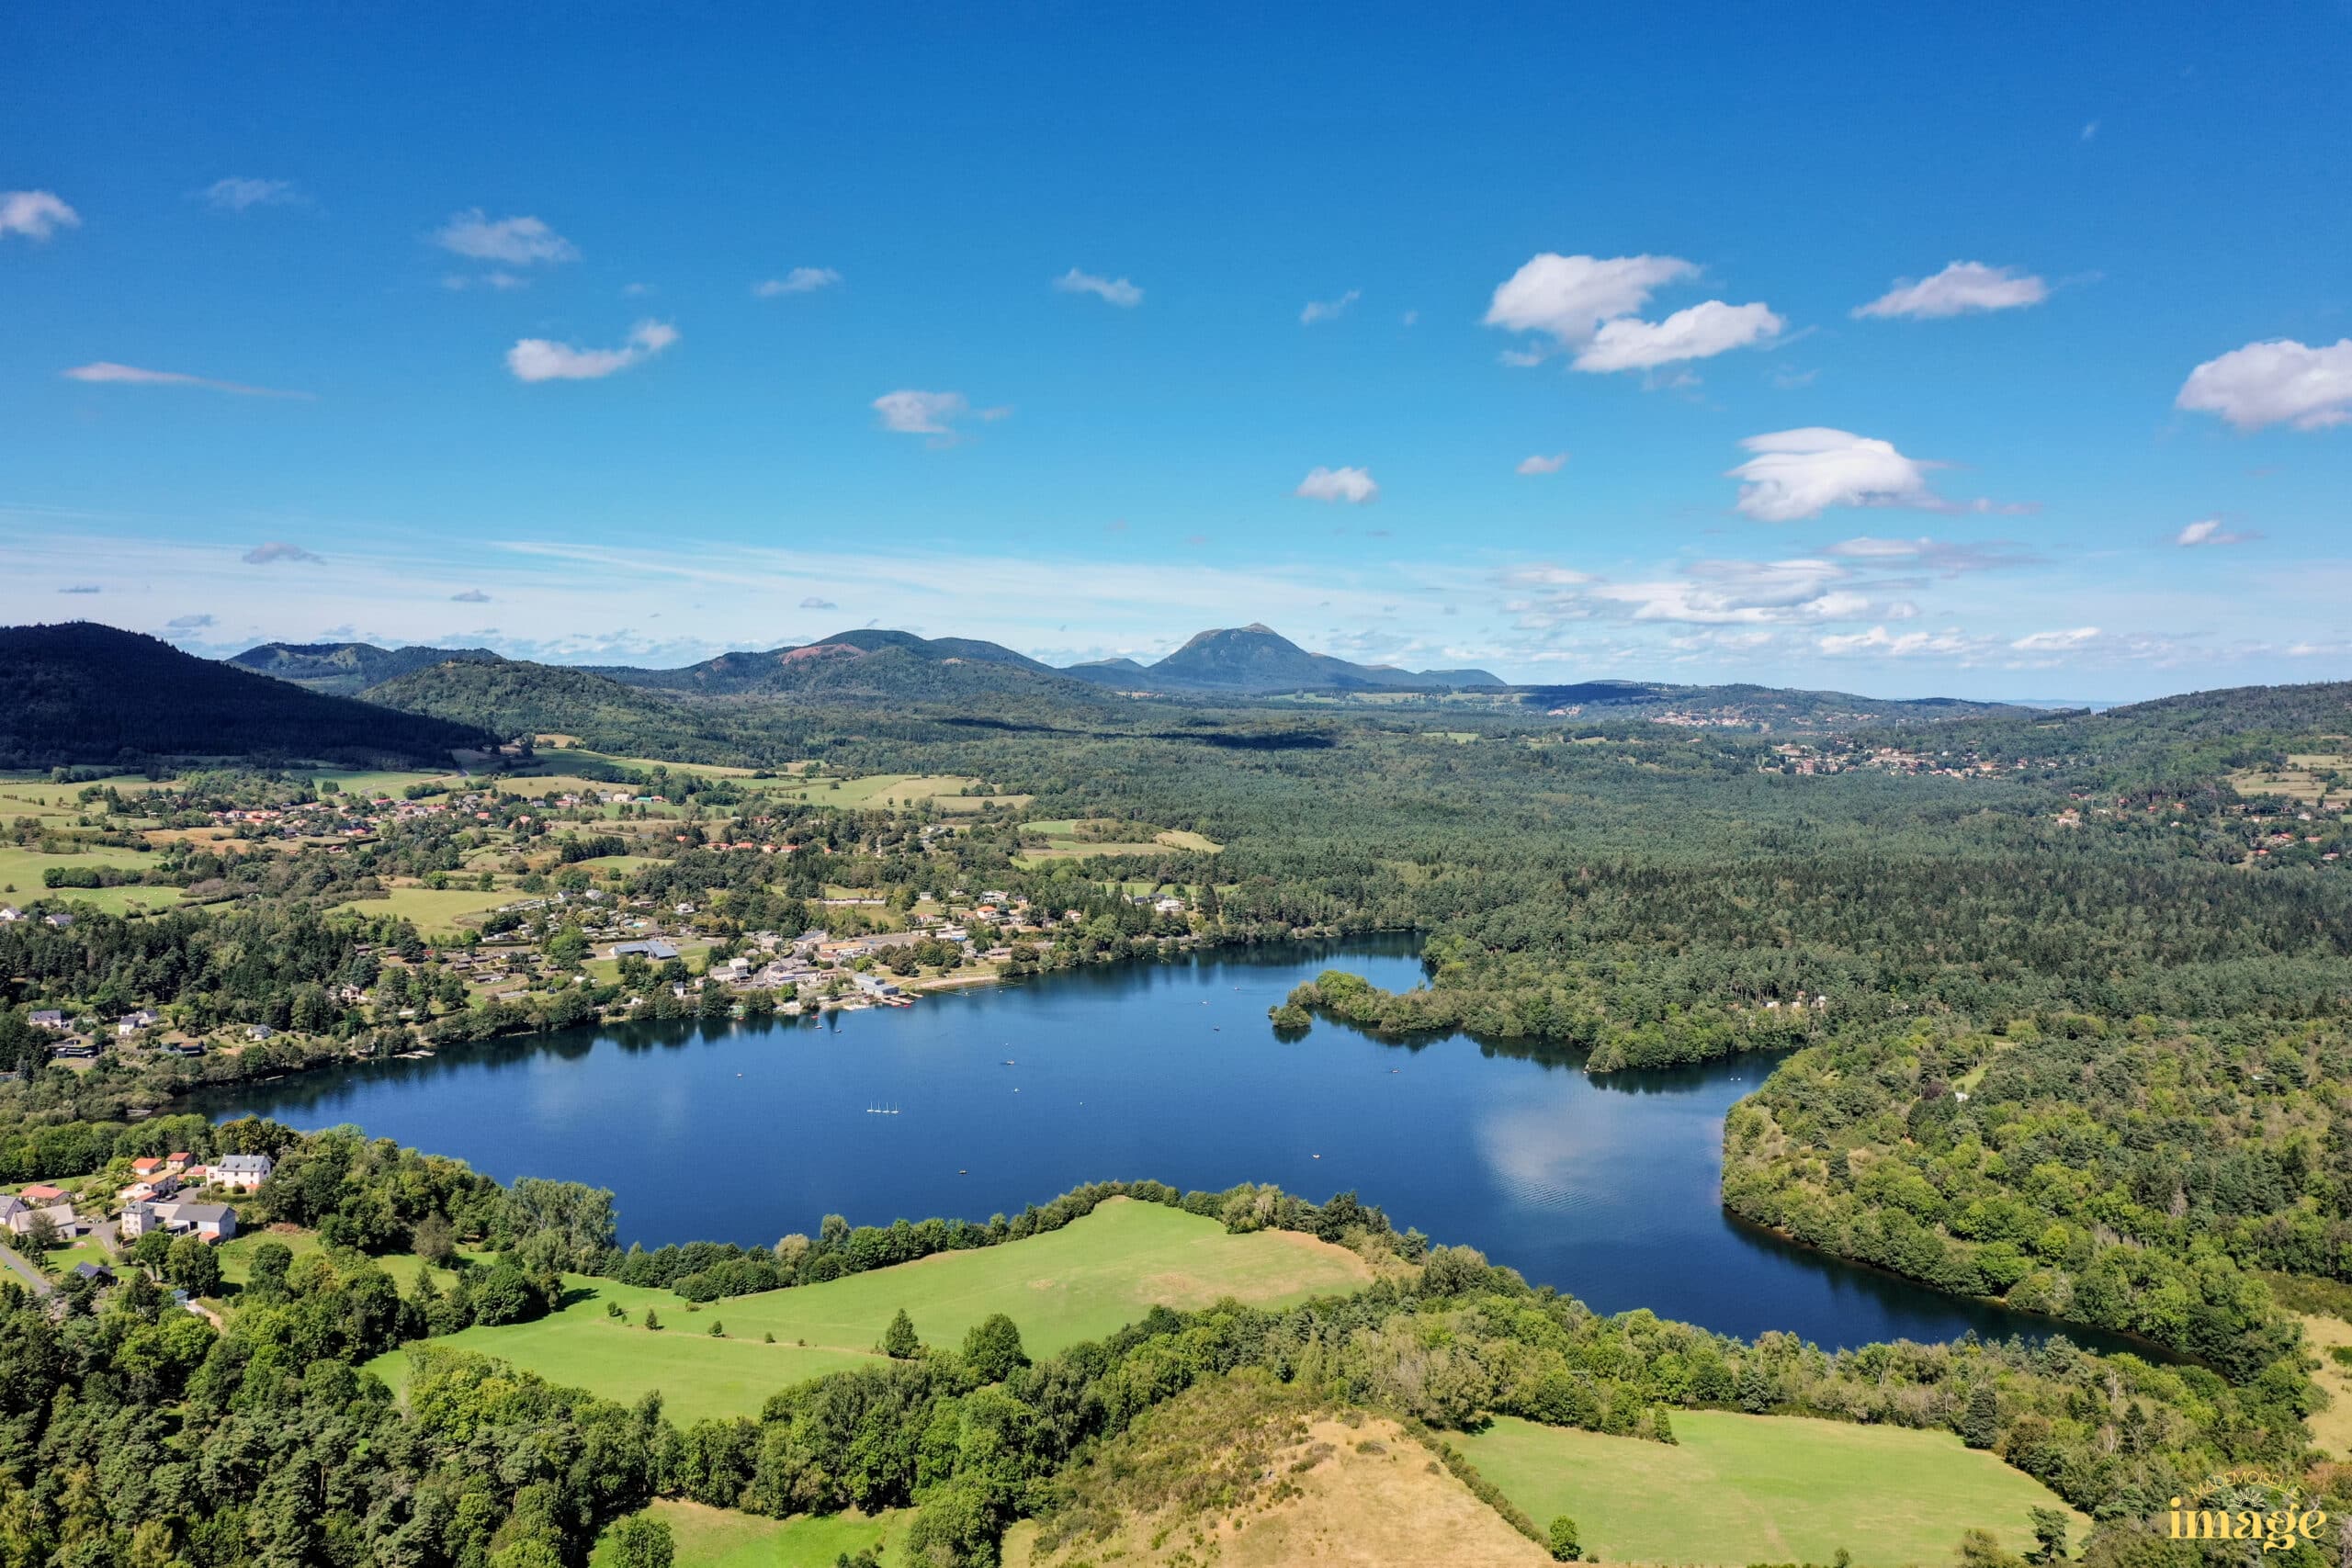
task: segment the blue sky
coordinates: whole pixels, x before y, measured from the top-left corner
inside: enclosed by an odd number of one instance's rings
[[[447,642],[566,660],[673,662],[872,624],[995,638],[1052,660],[1162,653],[1199,627],[1264,620],[1315,649],[1417,666],[1481,664],[1514,678],[1747,679],[1882,693],[2127,698],[2188,687],[2352,676],[2351,7],[2277,6],[1442,8],[1418,7],[119,7],[12,16],[0,180],[0,619],[105,619],[219,653],[267,638]]]

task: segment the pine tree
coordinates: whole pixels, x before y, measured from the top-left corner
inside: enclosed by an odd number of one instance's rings
[[[922,1346],[911,1320],[904,1309],[900,1308],[887,1327],[880,1347],[884,1354],[895,1359],[912,1359],[921,1353]]]
[[[1964,1443],[1969,1449],[1988,1450],[1994,1446],[1999,1435],[1997,1399],[1991,1382],[1985,1381],[1977,1383],[1971,1393],[1960,1428]]]

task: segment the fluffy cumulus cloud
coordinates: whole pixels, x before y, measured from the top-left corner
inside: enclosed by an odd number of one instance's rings
[[[1550,455],[1532,455],[1524,458],[1516,466],[1515,472],[1521,476],[1531,477],[1555,474],[1561,470],[1569,460],[1569,454],[1563,452]]]
[[[1972,261],[1953,261],[1939,273],[1921,280],[1899,280],[1886,294],[1853,310],[1856,318],[1937,318],[2033,306],[2048,299],[2049,290],[2042,278],[2006,266],[1993,266]]]
[[[287,541],[269,541],[257,546],[246,552],[242,558],[248,564],[266,565],[280,562],[297,562],[322,563],[324,558],[302,547]]]
[[[184,387],[249,396],[281,398],[308,398],[308,393],[276,389],[201,377],[187,373],[143,368],[113,362],[100,361],[69,368],[62,373],[63,378],[88,384],[107,384],[160,387]]]
[[[1646,255],[1610,258],[1545,253],[1533,257],[1495,290],[1484,321],[1488,326],[1544,335],[1572,354],[1573,368],[1596,373],[1650,368],[1772,341],[1786,323],[1762,303],[1734,306],[1721,300],[1705,301],[1653,322],[1637,316],[1657,288],[1697,277],[1697,265],[1677,257]],[[1505,363],[1524,366],[1538,363],[1545,355],[1541,348],[1505,351]]]
[[[1093,295],[1116,307],[1131,308],[1140,303],[1144,291],[1125,276],[1114,279],[1086,273],[1074,267],[1052,281],[1054,288],[1059,292]]]
[[[81,220],[77,212],[55,194],[46,190],[0,190],[0,238],[16,233],[38,242],[49,239],[59,228],[79,227]]]
[[[1329,468],[1318,466],[1308,473],[1294,491],[1296,496],[1326,502],[1369,503],[1378,496],[1378,487],[1366,468],[1356,467]]]
[[[2352,337],[2331,345],[2312,346],[2284,339],[2251,344],[2195,367],[2175,400],[2181,410],[2215,413],[2243,431],[2279,423],[2307,432],[2352,421]]]
[[[2259,538],[2260,535],[2251,531],[2236,531],[2226,529],[2220,519],[2206,519],[2188,524],[2174,536],[2174,544],[2187,547],[2221,547],[2251,542]]]
[[[603,378],[658,355],[678,341],[679,333],[668,323],[649,320],[636,324],[624,346],[612,349],[586,349],[545,339],[520,339],[506,354],[506,363],[514,377],[526,382]]]
[[[303,199],[291,181],[246,177],[227,177],[216,181],[200,194],[215,209],[241,213],[257,207],[294,205]]]
[[[517,216],[491,220],[480,208],[455,214],[433,236],[434,243],[452,253],[469,259],[514,265],[564,263],[578,260],[577,247],[536,216]]]
[[[1736,506],[1742,513],[1764,522],[1792,522],[1813,517],[1831,506],[1906,505],[1934,508],[1941,504],[1928,487],[1925,463],[1904,456],[1890,443],[1832,428],[1810,427],[1753,436],[1741,443],[1754,456],[1726,474],[1742,481]]]
[[[797,266],[781,277],[766,279],[753,286],[752,292],[756,298],[766,299],[810,293],[839,284],[842,276],[833,268]]]
[[[1708,357],[1776,338],[1786,323],[1761,302],[1735,306],[1711,299],[1678,311],[1657,322],[1628,317],[1605,321],[1571,362],[1576,370],[1600,373],[1652,368],[1670,363]]]
[[[1361,297],[1361,290],[1351,289],[1331,299],[1310,301],[1302,309],[1299,319],[1302,325],[1310,325],[1342,316]]]

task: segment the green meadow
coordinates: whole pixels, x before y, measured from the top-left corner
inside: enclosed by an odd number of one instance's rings
[[[902,1536],[914,1510],[894,1510],[876,1515],[797,1516],[784,1520],[664,1498],[653,1503],[643,1512],[670,1528],[675,1550],[675,1568],[833,1568],[841,1556],[880,1546],[883,1564],[892,1568],[904,1560],[884,1544]],[[591,1555],[589,1568],[616,1568],[614,1533],[608,1529]]]
[[[1954,1434],[1795,1417],[1679,1410],[1672,1415],[1676,1446],[1498,1418],[1485,1432],[1450,1438],[1509,1499],[1542,1526],[1564,1513],[1577,1521],[1586,1556],[1605,1562],[1736,1565],[1760,1562],[1827,1562],[1842,1547],[1861,1568],[1949,1562],[1966,1529],[1989,1529],[2014,1552],[2033,1549],[2029,1509],[2064,1506],[2054,1494],[1989,1453],[1967,1450]],[[2079,1546],[2089,1521],[2075,1515],[2069,1545]]]
[[[925,1344],[953,1348],[982,1318],[1003,1312],[1017,1323],[1033,1356],[1111,1334],[1158,1304],[1193,1308],[1228,1295],[1257,1304],[1284,1303],[1353,1288],[1370,1279],[1368,1267],[1351,1252],[1296,1234],[1270,1232],[1231,1236],[1216,1222],[1154,1204],[1114,1199],[1060,1231],[989,1248],[954,1252],[829,1282],[693,1305],[672,1293],[585,1276],[570,1277],[567,1305],[536,1323],[469,1329],[433,1343],[487,1353],[559,1382],[627,1403],[658,1388],[674,1419],[756,1414],[768,1395],[790,1383],[867,1361],[892,1315],[904,1307]],[[397,1389],[408,1375],[405,1353],[393,1350],[369,1366]],[[659,1316],[659,1330],[642,1326],[649,1307]],[[626,1317],[611,1317],[606,1303],[618,1303]]]

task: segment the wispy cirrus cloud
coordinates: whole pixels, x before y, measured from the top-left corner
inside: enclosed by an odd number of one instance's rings
[[[491,220],[480,207],[455,214],[430,236],[438,247],[469,259],[514,265],[552,265],[578,261],[580,253],[573,244],[537,216],[524,215]]]
[[[207,203],[218,210],[240,214],[258,207],[301,205],[307,199],[291,181],[234,176],[217,180],[198,193]]]
[[[780,277],[771,277],[753,285],[752,291],[755,298],[767,299],[811,293],[840,284],[842,280],[842,274],[830,267],[797,266]]]
[[[324,558],[299,545],[282,540],[263,543],[245,552],[241,558],[249,565],[266,565],[280,562],[297,562],[323,564]]]
[[[2252,343],[2195,367],[2177,396],[2176,406],[2186,411],[2213,412],[2244,432],[2280,423],[2305,432],[2352,423],[2352,337],[2330,345],[2313,346],[2285,339]]]
[[[1860,536],[1830,545],[1821,552],[1827,556],[1881,569],[1909,567],[1947,578],[1975,571],[2022,568],[2044,564],[2042,557],[2013,542],[1997,540],[1972,543],[1930,538],[1892,539]]]
[[[1310,301],[1301,310],[1299,320],[1303,326],[1340,318],[1361,298],[1361,289],[1350,289],[1330,300]]]
[[[2174,535],[2173,544],[2185,547],[2216,547],[2259,541],[2264,536],[2254,530],[2233,530],[2226,528],[2221,519],[2211,518],[2189,523]]]
[[[1293,492],[1299,497],[1321,502],[1363,504],[1375,501],[1380,488],[1366,469],[1359,467],[1330,468],[1318,466],[1308,473]]]
[[[1974,261],[1954,261],[1937,274],[1920,280],[1900,279],[1888,292],[1851,311],[1857,319],[1878,318],[1933,319],[2034,306],[2044,301],[2051,292],[2042,278],[2007,266],[1993,266]]]
[[[520,339],[504,356],[510,372],[519,380],[530,382],[602,378],[643,362],[666,350],[680,339],[677,330],[669,323],[650,320],[637,323],[624,346],[613,349],[586,349],[545,339]]]
[[[100,360],[62,371],[62,378],[87,384],[105,384],[157,387],[182,387],[225,392],[243,396],[306,400],[314,396],[309,392],[271,389],[177,372],[153,369]]]
[[[59,229],[80,227],[81,219],[77,211],[52,192],[46,190],[0,190],[0,238],[17,233],[37,242],[49,240]]]
[[[1130,310],[1143,301],[1144,290],[1125,276],[1114,278],[1090,274],[1074,267],[1053,280],[1052,287],[1058,292],[1093,295],[1116,307]]]

